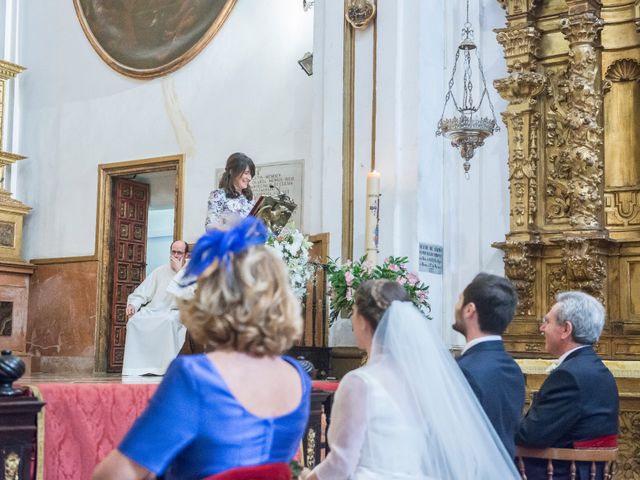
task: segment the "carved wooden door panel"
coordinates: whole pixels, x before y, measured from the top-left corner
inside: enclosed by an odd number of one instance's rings
[[[116,178],[113,185],[115,194],[113,199],[112,216],[113,268],[112,275],[113,279],[111,301],[111,325],[107,372],[121,372],[124,352],[127,319],[126,314],[127,297],[145,279],[146,257],[147,218],[149,203],[149,185],[125,179]]]

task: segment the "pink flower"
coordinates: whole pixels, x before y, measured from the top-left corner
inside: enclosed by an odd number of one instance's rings
[[[399,284],[404,286],[407,282],[407,279],[403,277],[399,277],[397,280],[397,281]]]
[[[400,271],[400,269],[397,265],[393,264],[392,264],[388,267],[390,271],[396,272]]]
[[[354,278],[354,277],[351,271],[347,271],[345,274],[345,281],[348,286],[351,286],[353,282]]]
[[[410,284],[410,285],[415,286],[420,280],[418,276],[414,273],[413,272],[409,272],[407,275],[407,279]]]
[[[420,302],[424,302],[427,299],[428,295],[426,291],[418,291],[417,293],[417,297]]]
[[[369,260],[367,260],[363,262],[362,266],[364,270],[368,273],[371,273],[374,267],[374,263]]]
[[[348,287],[346,293],[346,297],[347,301],[352,301],[353,297],[353,289],[350,287]]]

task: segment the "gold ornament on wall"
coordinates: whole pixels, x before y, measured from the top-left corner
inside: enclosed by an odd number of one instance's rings
[[[351,26],[357,29],[365,29],[372,22],[376,15],[377,6],[374,0],[347,0],[345,16],[346,20],[351,24]]]
[[[595,346],[602,357],[616,360],[613,370],[621,393],[619,454],[620,478],[635,478],[638,469],[637,454],[640,448],[640,430],[638,426],[640,375],[635,364],[623,360],[640,360],[640,260],[640,50],[640,38],[636,26],[640,17],[640,2],[583,0],[550,0],[546,1],[498,0],[506,10],[506,28],[496,29],[497,39],[503,45],[508,76],[494,81],[497,91],[509,103],[502,117],[508,130],[510,216],[509,229],[504,242],[493,244],[504,252],[505,273],[518,291],[519,303],[514,320],[503,337],[507,349],[518,357],[529,358],[549,357],[539,330],[539,322],[555,302],[557,293],[569,290],[581,290],[599,299],[605,305],[606,317],[603,333]],[[533,378],[528,373],[527,386]]]

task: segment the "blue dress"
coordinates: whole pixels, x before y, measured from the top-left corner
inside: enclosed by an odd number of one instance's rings
[[[289,357],[281,357],[295,367],[299,374],[302,384],[302,400],[295,410],[282,416],[269,418],[255,416],[244,408],[231,393],[215,366],[205,354],[177,357],[169,367],[164,378],[143,414],[138,418],[118,448],[125,456],[165,479],[198,479],[236,467],[278,462],[289,462],[297,451],[308,420],[311,388],[310,378],[296,361]]]

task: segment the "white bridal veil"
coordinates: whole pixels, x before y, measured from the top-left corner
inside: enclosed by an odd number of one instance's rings
[[[380,371],[393,372],[394,382],[386,382],[382,378],[380,384],[385,388],[394,389],[388,393],[399,400],[410,424],[415,425],[424,436],[420,441],[410,437],[406,445],[392,445],[393,449],[419,455],[421,468],[424,477],[445,480],[520,479],[518,472],[474,394],[450,353],[438,336],[432,324],[409,302],[393,302],[375,332],[369,364],[373,365],[379,362],[387,364]],[[391,448],[389,444],[366,446],[378,451]]]

